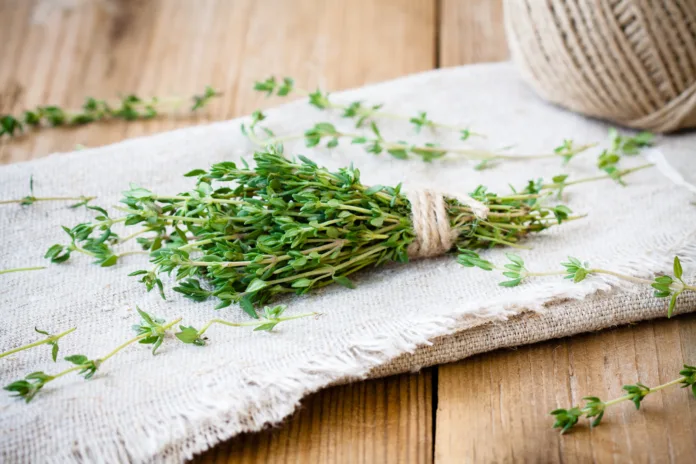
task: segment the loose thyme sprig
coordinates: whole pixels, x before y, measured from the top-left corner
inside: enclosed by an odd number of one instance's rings
[[[91,201],[97,197],[84,196],[70,197],[36,197],[34,193],[34,185],[33,176],[30,176],[29,187],[30,193],[31,194],[20,199],[0,200],[0,205],[7,204],[19,204],[22,206],[26,206],[31,205],[37,202],[54,201],[76,201],[79,202],[68,207],[74,209],[86,205]]]
[[[50,375],[40,371],[29,374],[23,379],[11,383],[3,388],[28,402],[31,401],[38,392],[48,383],[63,376],[77,371],[79,375],[83,375],[87,379],[92,378],[98,369],[109,359],[130,345],[136,342],[153,345],[152,353],[154,354],[163,341],[167,331],[181,321],[181,317],[166,324],[163,320],[155,318],[138,308],[138,312],[142,318],[142,322],[138,325],[132,326],[138,335],[122,344],[101,358],[91,359],[84,355],[78,354],[63,358],[75,366],[55,374]]]
[[[365,104],[360,101],[355,101],[345,105],[330,101],[328,92],[324,92],[319,89],[313,92],[295,87],[294,79],[287,77],[278,80],[273,75],[263,81],[257,81],[254,85],[254,90],[264,93],[268,96],[275,95],[283,97],[293,94],[308,97],[309,104],[321,110],[333,109],[342,111],[342,117],[355,120],[355,128],[362,127],[367,121],[376,124],[376,119],[380,118],[398,120],[408,122],[413,125],[417,133],[424,127],[444,129],[457,132],[461,140],[466,140],[473,136],[485,137],[484,135],[473,131],[466,127],[461,127],[440,123],[429,119],[426,112],[419,111],[414,115],[409,116],[382,111],[383,104]]]
[[[200,346],[204,346],[208,339],[202,335],[214,324],[218,324],[233,327],[254,327],[254,331],[270,331],[274,329],[276,325],[284,321],[313,316],[317,316],[320,313],[305,313],[292,316],[281,317],[286,308],[286,305],[277,305],[271,308],[267,306],[263,308],[263,317],[257,320],[246,322],[238,323],[216,318],[211,320],[202,327],[201,331],[191,326],[180,326],[180,331],[175,334],[178,339],[184,343]]]
[[[597,159],[597,167],[604,171],[620,184],[625,185],[618,173],[620,172],[618,165],[623,156],[635,156],[639,154],[642,148],[648,147],[652,145],[654,141],[654,135],[649,132],[641,132],[635,136],[631,137],[619,134],[615,128],[609,128],[609,135],[610,147],[602,152]]]
[[[382,118],[406,121],[412,124],[417,132],[426,127],[447,129],[458,132],[461,140],[467,140],[473,135],[482,135],[465,128],[439,123],[429,119],[426,112],[419,111],[415,115],[407,116],[382,111],[382,104],[365,104],[358,100],[346,105],[334,103],[329,98],[330,93],[319,90],[312,92],[296,87],[293,79],[288,77],[281,79],[272,76],[264,80],[255,82],[254,90],[264,93],[268,96],[275,95],[283,97],[293,94],[308,97],[309,104],[321,110],[334,109],[342,111],[342,117],[354,119],[356,128],[364,127],[368,122],[373,128],[373,132],[378,132],[376,119]],[[641,148],[652,145],[655,136],[649,132],[642,132],[632,137],[621,135],[612,127],[609,131],[610,147],[599,155],[596,165],[610,176],[614,176],[619,170],[617,166],[622,156],[633,156],[639,154]],[[574,148],[572,140],[567,140],[553,150],[555,154],[563,158],[565,164],[578,154],[595,145],[585,145]],[[458,150],[448,149],[444,150],[434,145],[424,145],[415,149],[433,154],[433,159],[443,156],[447,152],[457,152]],[[403,142],[390,142],[398,158],[409,152],[410,144]],[[377,141],[368,142],[367,137],[364,143],[368,143],[366,150],[388,151],[378,134]],[[490,167],[493,161],[505,159],[501,157],[482,157],[475,169],[484,169]],[[336,135],[327,134],[330,139],[328,143],[329,148],[338,144]],[[623,185],[621,177],[612,177],[619,183]],[[360,140],[361,136],[349,137]],[[471,153],[460,153],[466,155]]]
[[[591,275],[604,274],[642,285],[650,285],[654,290],[654,296],[658,298],[670,298],[667,314],[668,318],[672,316],[678,297],[685,291],[696,291],[696,286],[687,284],[683,279],[683,270],[679,258],[675,256],[673,263],[673,275],[658,276],[651,280],[634,277],[607,270],[590,267],[588,263],[570,256],[567,262],[560,263],[565,269],[561,271],[539,272],[528,271],[521,256],[511,253],[506,254],[509,262],[501,268],[482,258],[472,250],[461,250],[457,261],[465,267],[476,267],[486,271],[500,270],[507,279],[498,285],[513,288],[529,277],[554,276],[561,275],[575,282],[581,282]],[[595,396],[584,397],[585,407],[576,406],[568,409],[557,409],[550,412],[555,418],[554,428],[560,428],[563,434],[577,424],[582,415],[592,420],[591,427],[599,425],[607,407],[628,400],[632,401],[638,410],[642,401],[647,395],[671,386],[680,384],[684,387],[692,387],[692,392],[696,397],[696,367],[684,365],[684,369],[679,373],[681,377],[662,385],[652,388],[640,383],[622,386],[627,394],[616,399],[606,402]]]
[[[168,331],[182,320],[180,318],[165,324],[165,320],[154,317],[141,309],[136,308],[142,320],[139,324],[132,326],[137,336],[126,341],[101,358],[91,359],[81,354],[70,355],[63,359],[75,365],[56,374],[50,375],[40,371],[29,374],[23,379],[11,383],[5,386],[4,390],[11,392],[29,402],[48,383],[65,375],[76,372],[88,379],[92,378],[103,363],[127,347],[136,342],[153,346],[152,351],[153,356],[162,344]],[[277,324],[289,320],[318,315],[318,313],[308,313],[285,317],[281,316],[286,307],[280,304],[272,308],[264,308],[264,318],[257,321],[245,323],[234,323],[218,319],[211,320],[199,331],[189,326],[180,326],[180,331],[175,334],[176,338],[185,344],[206,345],[207,337],[203,337],[204,332],[215,323],[235,327],[254,326],[256,331],[272,331]],[[75,330],[74,328],[55,336],[51,335],[44,340],[9,351],[0,355],[1,357],[42,344],[47,343],[53,345],[52,354],[53,360],[56,361],[58,350],[57,340]],[[40,333],[48,335],[46,332],[35,329]]]
[[[334,283],[354,287],[349,275],[369,266],[377,266],[390,261],[407,262],[407,249],[415,238],[409,201],[401,192],[401,186],[364,186],[360,181],[360,172],[352,167],[330,172],[302,156],[296,161],[287,160],[279,147],[269,147],[267,152],[255,154],[256,168],[224,162],[213,165],[209,170],[196,169],[185,175],[199,178],[195,189],[176,195],[160,195],[135,185],[125,192],[123,200],[125,217],[112,219],[102,210],[96,222],[81,224],[65,231],[71,236],[71,244],[53,246],[46,255],[54,262],[66,261],[73,251],[89,251],[101,265],[113,265],[118,254],[113,248],[123,241],[110,230],[113,223],[121,222],[126,226],[143,226],[133,235],[145,233],[138,241],[149,250],[152,267],[134,272],[149,290],[156,288],[164,295],[161,273],[174,275],[179,282],[174,290],[195,301],[218,298],[218,309],[238,302],[251,317],[258,317],[255,308],[285,293],[301,294]],[[458,234],[457,247],[469,249],[484,248],[496,245],[515,246],[526,236],[570,219],[570,210],[561,205],[547,206],[541,201],[548,195],[528,194],[497,195],[480,186],[470,193],[474,199],[487,205],[490,211],[485,221],[477,219],[472,209],[454,199],[446,199],[452,228]]]
[[[38,266],[36,267],[28,267],[18,268],[4,269],[0,269],[0,275],[5,274],[17,272],[24,272],[28,271],[43,270],[47,268],[44,266]]]
[[[513,287],[518,285],[524,280],[529,277],[556,276],[562,275],[576,283],[585,280],[588,276],[601,274],[608,275],[626,281],[638,284],[651,286],[654,290],[654,296],[658,298],[669,298],[667,317],[671,317],[676,306],[677,300],[682,293],[686,291],[696,292],[696,285],[689,285],[683,279],[683,269],[679,257],[675,256],[673,262],[673,275],[659,275],[652,280],[635,277],[604,269],[590,267],[588,263],[573,257],[568,257],[568,261],[560,264],[565,270],[542,272],[532,272],[527,269],[522,258],[514,253],[507,253],[508,263],[501,268],[483,259],[477,254],[469,250],[461,250],[457,261],[466,267],[477,267],[486,271],[501,270],[504,276],[511,279],[498,284],[507,287]]]
[[[70,229],[66,227],[62,227],[71,240],[68,245],[56,244],[50,247],[44,257],[54,263],[61,263],[67,261],[73,252],[78,252],[95,258],[95,263],[103,267],[107,267],[115,265],[119,258],[127,255],[143,253],[139,251],[124,252],[119,254],[114,252],[112,246],[126,241],[142,233],[149,232],[150,227],[125,238],[121,238],[112,231],[112,226],[117,223],[127,223],[127,218],[111,219],[107,211],[99,206],[87,206],[88,209],[96,211],[100,214],[95,218],[97,222],[79,224]],[[95,231],[100,233],[95,237],[91,236]]]
[[[626,401],[630,401],[634,403],[636,409],[640,409],[640,405],[646,396],[666,388],[681,384],[682,388],[691,387],[692,393],[696,398],[696,367],[685,364],[679,373],[680,377],[664,384],[654,387],[649,387],[639,382],[631,385],[625,385],[622,387],[628,394],[609,401],[602,401],[599,397],[593,396],[584,397],[585,405],[582,407],[578,406],[568,409],[557,409],[550,412],[555,420],[553,427],[560,428],[562,434],[566,432],[576,425],[580,418],[584,416],[592,420],[589,426],[594,427],[600,424],[607,407]]]
[[[38,341],[9,350],[0,354],[0,358],[8,356],[21,351],[45,344],[49,344],[52,348],[51,352],[53,361],[56,362],[58,351],[59,351],[58,340],[76,330],[76,328],[72,328],[68,330],[55,335],[52,335],[45,331],[35,328],[36,332],[47,336],[45,338]]]
[[[151,119],[166,111],[174,111],[189,100],[191,104],[190,111],[195,111],[207,105],[212,99],[222,94],[208,85],[201,95],[196,95],[190,98],[181,98],[177,97],[144,99],[132,94],[123,97],[116,103],[88,97],[80,110],[66,110],[56,106],[40,106],[34,109],[26,110],[21,116],[5,115],[0,115],[0,138],[4,135],[12,137],[24,132],[27,128],[38,129],[44,127],[73,126],[85,125],[99,121],[119,119],[129,121],[140,119]]]
[[[546,154],[522,155],[510,155],[492,152],[485,150],[470,148],[442,147],[432,143],[428,143],[421,145],[415,145],[402,141],[391,142],[385,140],[376,124],[372,122],[369,127],[374,136],[366,136],[359,134],[338,131],[335,126],[327,122],[317,124],[304,133],[306,147],[313,147],[318,145],[325,139],[329,139],[325,146],[332,148],[338,145],[340,138],[349,138],[352,144],[359,144],[364,146],[366,152],[378,155],[385,152],[398,159],[406,159],[411,155],[420,156],[425,162],[444,157],[448,153],[457,154],[467,159],[484,161],[488,162],[504,160],[523,160],[562,157],[565,162],[574,156],[596,145],[592,144],[575,147],[568,145],[565,151]]]
[[[366,135],[343,131],[339,131],[333,124],[326,122],[320,122],[304,132],[305,145],[309,148],[319,146],[323,141],[328,149],[338,146],[340,139],[347,139],[352,144],[361,145],[367,153],[378,155],[386,153],[397,159],[405,160],[412,156],[416,156],[427,162],[442,158],[449,153],[457,155],[465,159],[481,161],[477,169],[489,168],[494,162],[501,161],[524,160],[562,157],[565,163],[573,157],[597,145],[591,144],[574,147],[571,141],[566,140],[562,146],[556,148],[553,153],[524,155],[513,155],[493,152],[481,149],[461,147],[443,147],[433,143],[427,143],[419,145],[401,141],[389,141],[384,139],[379,128],[375,122],[369,122],[369,129],[373,135]],[[256,111],[252,116],[252,121],[248,128],[242,123],[242,132],[246,135],[255,143],[261,147],[299,138],[295,135],[282,137],[275,137],[274,133],[268,129],[263,129],[268,137],[264,139],[259,138],[253,130],[265,117],[262,112]]]
[[[569,174],[560,174],[553,176],[550,183],[545,182],[541,177],[535,180],[530,180],[521,192],[526,193],[539,193],[543,191],[549,191],[557,193],[557,198],[561,198],[563,193],[567,187],[584,183],[593,182],[608,179],[612,179],[619,182],[625,186],[623,179],[629,174],[655,166],[649,163],[640,166],[614,171],[610,174],[601,175],[578,179],[569,180]]]

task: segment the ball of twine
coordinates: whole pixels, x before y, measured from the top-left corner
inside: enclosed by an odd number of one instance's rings
[[[587,115],[609,120],[626,126],[659,132],[696,127],[696,0],[505,0],[505,27],[513,59],[536,92],[553,103]]]

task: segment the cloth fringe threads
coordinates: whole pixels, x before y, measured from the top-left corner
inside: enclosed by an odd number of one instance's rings
[[[446,253],[452,248],[457,237],[457,232],[452,230],[450,226],[450,221],[444,194],[429,189],[413,191],[407,195],[411,206],[412,220],[416,238],[410,245],[407,250],[409,257],[413,259],[428,258],[442,255]],[[447,194],[448,197],[455,198],[472,209],[477,218],[486,219],[488,212],[488,207],[482,203],[466,195],[455,195]]]
[[[612,0],[608,1],[584,0],[505,0],[505,28],[512,57],[528,82],[540,96],[563,107],[591,116],[609,120],[626,126],[658,132],[667,132],[696,126],[696,0],[658,0],[647,2],[640,0]]]

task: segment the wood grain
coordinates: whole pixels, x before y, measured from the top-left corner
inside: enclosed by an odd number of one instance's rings
[[[291,2],[280,0],[172,0],[142,1],[130,0],[55,2],[49,1],[0,0],[0,58],[0,113],[17,112],[36,105],[55,104],[70,108],[79,107],[87,96],[107,98],[127,93],[149,96],[190,95],[201,92],[208,83],[223,91],[225,96],[201,116],[181,115],[177,117],[137,123],[115,122],[68,130],[44,130],[40,136],[31,135],[0,145],[0,162],[19,161],[46,155],[52,152],[72,150],[76,145],[97,146],[140,135],[247,114],[259,107],[279,103],[250,91],[254,81],[272,74],[291,75],[304,85],[338,89],[384,80],[432,68],[435,60],[435,0],[387,0],[381,1],[299,0]],[[77,5],[60,9],[58,5]]]
[[[388,79],[433,68],[435,63],[436,37],[435,0],[360,0],[348,2],[337,0],[232,0],[185,0],[74,2],[75,8],[60,9],[55,6],[72,2],[0,0],[0,113],[17,112],[35,105],[55,104],[77,108],[88,95],[105,98],[128,92],[144,96],[192,95],[210,84],[224,92],[223,98],[211,104],[206,113],[192,117],[187,114],[145,122],[112,122],[68,130],[47,130],[0,144],[0,162],[21,161],[75,148],[76,144],[97,146],[155,132],[247,114],[257,108],[278,104],[251,91],[253,81],[274,74],[294,76],[302,86],[340,89]],[[284,425],[262,433],[243,435],[201,457],[205,462],[429,462],[432,456],[431,375],[427,371],[416,375],[405,375],[330,389],[307,398],[301,411]]]
[[[342,89],[442,66],[507,59],[500,0],[295,0],[179,0],[76,2],[0,0],[0,113],[17,112],[34,105],[51,103],[76,108],[87,95],[106,97],[133,92],[143,95],[190,95],[210,84],[224,91],[224,96],[201,115],[181,115],[147,122],[99,124],[72,130],[51,130],[0,143],[0,163],[20,161],[74,148],[76,144],[97,146],[140,135],[241,115],[279,102],[250,92],[253,81],[271,74],[291,75],[304,85]],[[592,430],[584,426],[563,437],[550,428],[549,409],[576,404],[583,395],[621,396],[621,385],[639,380],[651,386],[672,379],[683,362],[696,364],[696,315],[672,319],[483,355],[416,374],[398,376],[328,389],[306,398],[300,411],[281,425],[263,432],[239,436],[198,458],[203,462],[431,462],[546,462],[571,461],[662,462],[692,462],[696,449],[696,407],[686,391],[673,389],[649,397],[638,412],[627,402],[608,411],[602,427]]]
[[[445,67],[484,62],[500,61],[508,59],[509,54],[504,33],[502,0],[441,0],[440,13],[439,46],[439,67]]]
[[[649,386],[655,386],[677,378],[682,364],[696,360],[696,349],[692,341],[696,331],[696,316],[684,316],[673,319],[642,324],[481,355],[464,361],[439,367],[438,398],[435,457],[437,462],[692,462],[696,451],[696,407],[690,391],[677,388],[667,389],[647,397],[638,412],[630,401],[608,409],[600,427],[591,430],[585,421],[571,432],[563,436],[551,428],[550,410],[580,404],[582,396],[598,396],[606,400],[625,395],[621,386],[639,381]]]
[[[583,396],[594,395],[609,399],[623,395],[622,385],[638,381],[654,386],[676,378],[683,363],[696,363],[696,316],[685,316],[668,321],[647,322],[629,327],[482,355],[438,368],[435,454],[436,463],[466,462],[693,462],[696,449],[696,407],[690,394],[677,388],[664,391],[646,399],[639,412],[631,403],[624,403],[607,412],[601,427],[592,430],[582,427],[562,437],[551,427],[553,421],[548,413],[551,409],[579,404]],[[504,38],[501,2],[484,0],[467,1],[443,0],[441,9],[440,62],[445,67],[507,58],[508,53]]]
[[[418,374],[409,374],[357,383],[328,389],[305,399],[300,410],[281,425],[263,432],[241,435],[199,457],[196,462],[208,464],[272,462],[277,463],[426,463],[432,460],[432,434],[431,375],[428,369]]]

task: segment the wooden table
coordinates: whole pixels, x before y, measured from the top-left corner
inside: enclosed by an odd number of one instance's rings
[[[434,68],[507,58],[500,0],[256,0],[56,1],[0,0],[0,113],[16,112],[33,105],[51,103],[75,107],[87,96],[108,97],[131,91],[143,96],[199,93],[207,83],[224,90],[224,96],[202,117],[97,125],[71,130],[53,130],[0,145],[0,162],[8,163],[73,149],[76,145],[97,146],[131,137],[198,123],[235,117],[275,103],[250,91],[253,81],[271,74],[291,75],[303,85],[339,90]],[[609,411],[602,426],[593,430],[583,427],[563,437],[550,428],[549,409],[565,407],[592,393],[605,398],[621,396],[621,385],[639,380],[651,386],[674,378],[682,362],[696,363],[696,317],[680,317],[478,356],[456,363],[398,376],[327,389],[307,398],[299,411],[282,425],[263,432],[239,436],[201,456],[200,462],[554,462],[558,461],[693,462],[696,449],[696,402],[687,392],[674,389],[648,397],[639,413],[628,402]]]

